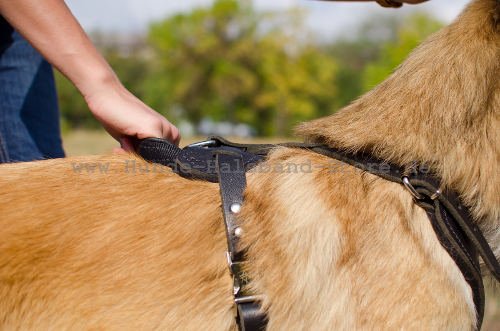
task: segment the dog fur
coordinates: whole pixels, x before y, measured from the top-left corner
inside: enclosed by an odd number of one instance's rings
[[[231,280],[225,258],[226,243],[217,184],[186,180],[161,167],[155,167],[132,155],[111,155],[4,165],[0,167],[0,329],[5,330],[235,330]],[[249,254],[246,266],[255,293],[266,295],[263,304],[269,315],[268,330],[474,330],[476,317],[470,289],[453,260],[440,245],[424,211],[413,203],[411,195],[402,187],[314,153],[298,149],[277,148],[259,170],[249,173],[244,207],[240,219],[244,231],[243,244]],[[427,163],[443,178],[443,185],[460,193],[497,254],[500,248],[499,133],[500,101],[500,2],[495,0],[475,0],[455,22],[426,41],[381,85],[334,115],[301,125],[299,132],[307,139],[350,150],[365,150],[399,165],[416,160]],[[305,165],[310,171],[287,171],[287,165]]]

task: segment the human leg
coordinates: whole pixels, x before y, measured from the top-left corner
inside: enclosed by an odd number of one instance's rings
[[[0,162],[27,161],[46,158],[63,157],[64,153],[60,136],[59,117],[54,79],[51,67],[33,47],[8,25],[0,24],[0,34],[3,45],[0,46]]]

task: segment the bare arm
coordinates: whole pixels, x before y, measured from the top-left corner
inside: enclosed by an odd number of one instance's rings
[[[131,149],[130,142],[126,137],[163,137],[175,142],[179,140],[179,131],[163,117],[144,104],[123,87],[111,68],[92,43],[72,14],[63,0],[0,0],[0,12],[39,52],[71,81],[83,95],[95,117],[99,120],[110,134],[122,143],[126,149]]]

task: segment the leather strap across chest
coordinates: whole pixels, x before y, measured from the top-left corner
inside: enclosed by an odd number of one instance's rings
[[[245,172],[264,159],[272,148],[279,146],[306,149],[340,161],[364,171],[374,174],[384,179],[404,185],[414,197],[415,203],[425,210],[440,243],[455,262],[472,290],[477,316],[477,329],[481,328],[484,312],[484,288],[479,263],[479,255],[498,282],[500,279],[500,265],[480,230],[473,221],[469,210],[461,202],[456,193],[443,190],[440,186],[440,180],[428,172],[425,167],[416,165],[404,167],[395,166],[379,160],[368,154],[354,154],[315,144],[287,143],[275,145],[265,144],[236,144],[219,137],[213,137],[206,141],[191,145],[181,150],[167,141],[155,138],[143,140],[137,146],[138,153],[146,160],[169,166],[183,177],[219,183],[228,245],[227,257],[230,271],[233,276],[233,291],[237,313],[236,317],[240,330],[265,330],[267,317],[260,307],[260,297],[247,292],[246,285],[249,281],[242,267],[244,260],[244,252],[239,246],[239,241],[242,231],[238,225],[236,217],[243,203],[243,193],[246,186]]]

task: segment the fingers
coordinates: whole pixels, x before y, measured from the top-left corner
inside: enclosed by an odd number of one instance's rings
[[[135,150],[132,140],[128,137],[120,137],[119,140],[121,147],[120,149],[124,151],[130,152],[134,152]]]
[[[180,140],[180,134],[178,128],[173,125],[164,117],[158,114],[154,114],[154,116],[150,116],[144,121],[140,123],[134,123],[135,129],[131,129],[132,132],[126,135],[134,136],[138,139],[154,138],[158,138],[165,139],[175,144],[178,144]]]
[[[178,146],[180,144],[181,136],[179,132],[177,136],[177,137],[174,142],[175,145]]]
[[[163,137],[176,145],[180,144],[179,143],[181,138],[180,133],[177,127],[173,126],[171,123],[167,122],[167,127],[165,128],[167,132],[167,134]]]

